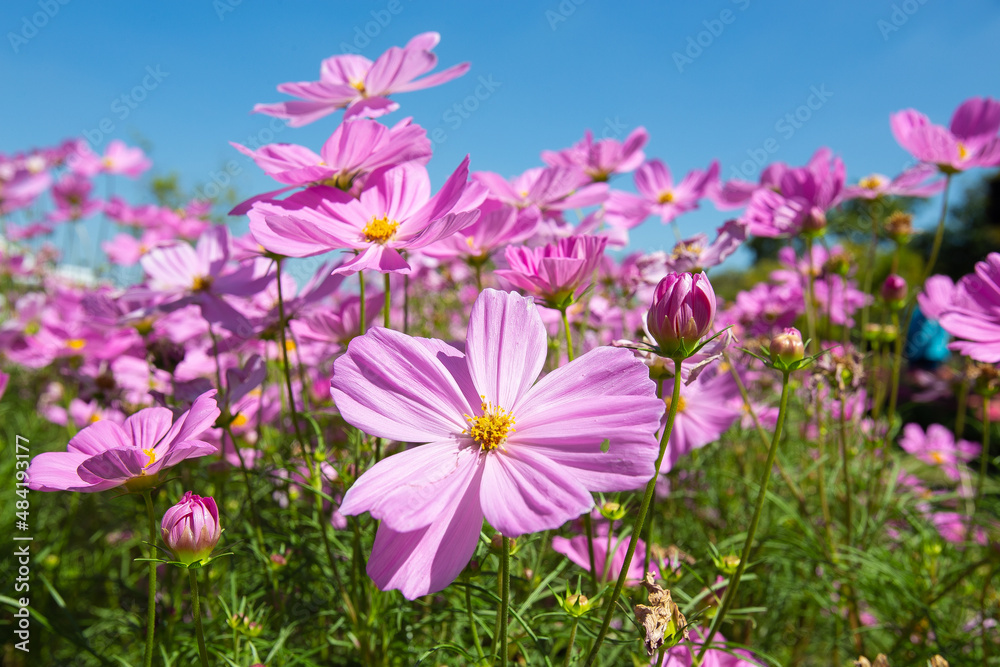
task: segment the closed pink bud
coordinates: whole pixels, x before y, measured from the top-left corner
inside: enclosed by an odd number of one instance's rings
[[[773,363],[780,365],[784,368],[803,359],[805,354],[804,343],[801,334],[797,328],[786,328],[783,333],[779,334],[772,339],[769,346],[770,355]]]
[[[216,503],[212,497],[201,497],[188,491],[179,502],[167,510],[161,523],[161,534],[164,541],[177,560],[187,565],[208,557],[220,539],[221,531]]]
[[[896,274],[890,274],[885,280],[881,288],[881,296],[888,303],[905,301],[907,294],[907,283],[902,277]]]
[[[714,290],[704,272],[698,274],[682,273],[670,273],[661,280],[655,289],[652,306],[648,312],[646,321],[648,332],[660,348],[660,355],[672,358],[685,358],[691,354],[699,341],[709,332],[714,321],[717,306]]]

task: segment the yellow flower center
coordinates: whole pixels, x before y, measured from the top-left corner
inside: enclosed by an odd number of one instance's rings
[[[957,145],[960,160],[964,160],[968,158],[969,152],[965,145],[963,143],[959,142]]]
[[[356,89],[362,96],[366,95],[366,90],[365,85],[363,81],[355,81],[351,80],[349,84],[352,88]]]
[[[211,287],[213,279],[209,276],[196,276],[193,281],[192,286],[192,291],[206,291]]]
[[[662,204],[670,203],[674,201],[674,194],[670,191],[665,191],[659,195],[658,202]]]
[[[239,413],[233,418],[232,422],[232,426],[236,427],[240,427],[244,426],[248,423],[248,419],[245,414]]]
[[[142,468],[147,468],[153,464],[156,460],[156,455],[153,449],[143,449],[142,451],[149,457],[149,461]]]
[[[862,179],[858,182],[860,187],[868,190],[875,190],[879,188],[882,183],[882,179],[876,175],[872,175]]]
[[[67,347],[73,350],[80,350],[85,347],[86,343],[85,339],[71,339],[66,342]]]
[[[90,423],[94,423],[99,422],[101,418],[99,414],[95,413],[89,419]]]
[[[294,340],[290,339],[286,339],[285,343],[285,347],[287,351],[294,351],[296,348],[296,344]]]
[[[683,396],[680,396],[677,408],[677,412],[679,413],[684,411],[686,407],[686,402]],[[664,399],[666,407],[668,411],[670,410],[672,401],[670,397]]]
[[[944,463],[944,459],[940,452],[936,451],[932,451],[930,455],[934,462],[939,465]]]
[[[491,405],[485,400],[485,396],[480,397],[484,400],[481,404],[482,416],[463,415],[469,423],[469,428],[462,431],[469,435],[480,445],[482,450],[487,452],[496,449],[504,444],[509,434],[516,431],[513,427],[515,422],[514,416],[501,407]]]
[[[394,236],[399,224],[394,220],[390,222],[387,215],[380,218],[374,216],[369,224],[367,224],[363,230],[365,240],[380,244],[384,244]]]

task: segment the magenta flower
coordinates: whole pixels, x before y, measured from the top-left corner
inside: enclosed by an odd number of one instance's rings
[[[917,301],[921,312],[930,320],[939,320],[944,311],[951,307],[956,290],[956,285],[950,277],[945,275],[932,275],[925,282],[923,291],[917,295]]]
[[[312,185],[327,185],[348,191],[357,178],[378,168],[395,166],[413,161],[425,165],[431,156],[430,142],[424,129],[407,118],[389,129],[373,120],[361,119],[340,124],[322,147],[319,155],[304,147],[293,144],[268,144],[254,151],[236,143],[230,143],[240,152],[250,157],[267,174],[286,187],[250,198],[235,207],[229,214],[235,215],[246,213],[255,202],[270,198],[294,188]]]
[[[670,222],[683,213],[697,208],[699,200],[704,197],[718,178],[719,165],[714,161],[706,171],[692,170],[680,183],[674,184],[669,167],[660,160],[652,160],[639,167],[635,174],[635,185],[639,192],[638,196],[619,191],[611,192],[606,207],[606,220],[611,225],[629,229],[639,224],[652,214],[658,214],[664,223]]]
[[[714,289],[704,272],[698,274],[682,273],[670,273],[657,284],[653,297],[653,301],[646,318],[646,331],[650,338],[656,342],[661,356],[671,358],[691,356],[701,339],[709,333],[715,318],[717,305]]]
[[[158,473],[185,459],[215,454],[216,447],[197,438],[213,424],[220,413],[212,390],[199,396],[188,410],[175,420],[170,409],[156,407],[143,409],[129,417],[121,426],[109,420],[100,420],[77,433],[68,443],[67,451],[42,453],[33,458],[28,470],[29,486],[32,490],[96,492],[122,486],[131,491],[149,488],[158,482]]]
[[[955,441],[952,431],[939,424],[930,424],[925,433],[918,424],[911,423],[905,426],[899,444],[906,451],[925,463],[941,468],[948,478],[958,482],[960,478],[960,465],[977,458],[981,450],[981,445],[965,440]]]
[[[507,283],[544,301],[551,308],[563,308],[580,296],[591,280],[602,258],[607,239],[593,236],[572,236],[539,248],[531,248],[524,246],[508,246],[504,254],[510,268],[493,272]]]
[[[103,157],[95,154],[86,142],[82,142],[76,147],[67,164],[73,172],[89,178],[103,172],[111,174],[122,174],[135,179],[151,167],[152,163],[145,155],[141,148],[128,146],[122,141],[117,139],[110,141]]]
[[[522,243],[532,235],[539,223],[538,217],[530,212],[502,203],[489,197],[480,207],[480,216],[475,222],[458,233],[447,237],[424,249],[424,254],[440,259],[462,258],[470,263],[484,262],[498,250],[512,243]]]
[[[353,250],[357,253],[335,269],[335,273],[350,274],[366,269],[382,272],[410,273],[411,268],[399,251],[422,248],[471,225],[479,215],[478,207],[487,195],[484,188],[468,185],[468,156],[437,194],[430,196],[430,180],[425,167],[410,163],[387,169],[380,169],[370,175],[357,200],[337,188],[317,187],[296,193],[283,200],[255,203],[249,214],[251,231],[259,243],[271,252],[294,257],[305,257],[340,249]]]
[[[844,199],[860,198],[865,199],[874,199],[880,196],[923,197],[929,197],[941,191],[944,187],[946,181],[937,177],[939,172],[930,165],[921,164],[905,171],[891,180],[882,174],[875,173],[861,179],[856,186],[851,186],[844,189]]]
[[[202,497],[187,491],[179,502],[167,510],[163,517],[161,525],[161,535],[164,542],[177,560],[187,565],[200,561],[208,557],[220,539],[222,530],[219,521],[219,515],[216,503],[212,497]]]
[[[414,338],[379,327],[352,341],[346,354],[335,362],[331,387],[335,403],[346,421],[374,436],[422,444],[385,459],[363,474],[346,493],[340,512],[350,516],[369,511],[380,523],[367,570],[379,589],[400,589],[409,600],[445,588],[461,571],[473,554],[485,516],[493,528],[510,537],[557,527],[594,507],[591,492],[640,488],[652,476],[658,449],[654,436],[664,409],[644,366],[630,351],[603,347],[591,351],[535,382],[544,364],[548,342],[544,326],[531,298],[485,289],[473,305],[464,352],[437,340]]]
[[[941,313],[940,324],[944,329],[957,338],[964,339],[950,343],[949,348],[978,361],[993,363],[1000,362],[1000,253],[990,253],[985,261],[977,263],[973,274],[966,275],[961,278],[952,296],[952,304]]]
[[[594,142],[592,134],[588,129],[583,139],[572,147],[559,151],[543,151],[541,156],[543,161],[551,167],[568,167],[580,169],[595,182],[607,181],[610,175],[617,173],[627,173],[639,167],[645,159],[642,149],[650,137],[644,127],[639,127],[627,136],[623,142],[610,138]]]
[[[52,186],[52,198],[56,205],[56,209],[49,214],[48,219],[55,222],[73,221],[88,217],[98,212],[103,208],[100,201],[91,199],[92,184],[90,180],[72,172],[67,172]]]
[[[434,74],[418,79],[437,65],[437,56],[431,51],[441,39],[437,32],[427,32],[413,37],[404,48],[392,47],[373,62],[359,55],[340,55],[323,60],[319,81],[281,84],[277,87],[279,91],[302,99],[288,102],[255,105],[254,112],[262,113],[287,120],[292,127],[301,127],[340,109],[346,109],[345,118],[357,116],[377,117],[398,109],[398,104],[387,99],[390,94],[418,90],[446,83],[468,71],[469,63],[463,63]]]
[[[977,167],[990,167],[1000,165],[1000,103],[990,98],[975,97],[965,101],[955,111],[949,128],[932,124],[924,114],[912,109],[903,110],[890,116],[890,124],[893,134],[901,146],[922,162],[935,165],[944,173],[954,173]]]
[[[844,197],[845,168],[841,159],[834,156],[828,148],[818,150],[806,167],[789,169],[782,173],[777,189],[761,188],[755,190],[742,217],[749,225],[751,235],[773,238],[798,234],[803,231],[816,231],[826,226],[826,211],[840,203]]]
[[[725,639],[720,633],[716,633],[716,638],[705,652],[699,667],[755,667],[761,663],[754,661],[751,654],[744,650],[730,650],[725,648]],[[688,628],[691,637],[690,641],[682,642],[667,650],[663,662],[659,663],[657,654],[653,655],[650,664],[665,667],[692,667],[694,658],[703,643],[703,637],[705,630],[692,626]]]
[[[493,172],[482,171],[472,174],[473,180],[487,188],[494,199],[511,206],[531,212],[543,219],[551,219],[562,223],[562,211],[587,207],[603,203],[608,197],[608,185],[604,183],[595,183],[584,173],[578,169],[570,167],[530,168],[510,181]]]
[[[631,537],[608,537],[608,527],[606,523],[595,527],[593,545],[595,569],[600,583],[613,582],[619,577],[624,563],[626,552],[631,542]],[[571,538],[555,536],[552,541],[553,550],[564,555],[575,564],[588,571],[591,569],[586,534],[578,534]],[[639,538],[625,583],[629,586],[637,586],[644,576],[643,565],[645,560],[646,546],[644,541]],[[658,576],[656,566],[651,564],[654,573]]]
[[[183,242],[156,247],[142,256],[140,262],[150,280],[151,287],[169,295],[171,299],[159,307],[173,310],[192,303],[199,305],[205,318],[245,337],[252,331],[248,319],[222,298],[222,295],[249,296],[256,294],[274,278],[270,271],[272,262],[262,259],[244,262],[236,268],[227,267],[230,251],[230,238],[227,228],[220,225],[211,228],[202,235],[195,247]]]
[[[698,273],[720,264],[743,244],[747,235],[747,224],[739,220],[729,220],[723,226],[718,228],[716,239],[709,244],[707,235],[700,233],[678,242],[665,262],[667,271],[679,273],[684,272]]]
[[[713,377],[707,379],[703,374],[683,387],[675,421],[662,467],[661,473],[671,470],[684,455],[718,440],[741,415],[741,411],[732,407],[732,399],[738,395],[738,388],[730,372],[720,372]],[[672,394],[674,380],[665,380],[663,387],[663,395],[668,397]]]

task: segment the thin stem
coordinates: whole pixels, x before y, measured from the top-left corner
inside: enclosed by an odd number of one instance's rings
[[[587,540],[587,545],[589,568],[593,585],[596,592],[598,583],[594,543],[594,536],[591,515],[588,513],[583,516],[585,532]]]
[[[510,595],[510,565],[509,561],[510,547],[510,538],[502,534],[501,541],[501,564],[502,570],[500,612],[500,653],[501,663],[505,664],[508,660],[508,622]]]
[[[575,642],[579,620],[580,618],[574,617],[568,644],[566,651],[566,656],[564,662],[564,667],[568,667],[571,663],[572,654]]]
[[[383,317],[383,326],[386,328],[390,328],[390,312],[391,306],[390,277],[390,273],[384,273],[384,294]]]
[[[359,335],[363,335],[366,330],[366,292],[364,275],[363,271],[358,271],[359,291],[360,300],[359,309]]]
[[[935,235],[930,256],[918,285],[923,285],[932,273],[940,252],[943,240],[948,207],[948,197],[949,189],[953,174],[949,173],[946,175],[945,186],[942,195],[942,208]]]
[[[465,583],[465,597],[468,620],[473,639],[474,645],[476,649],[480,663],[485,659],[485,655],[481,643],[476,625],[472,606],[471,587],[467,580]]]
[[[874,276],[874,267],[877,255],[878,240],[878,222],[874,214],[875,200],[869,200],[868,209],[872,227],[872,236],[867,259],[863,291],[866,295],[871,294]],[[870,311],[870,304],[867,300],[862,309],[860,324],[860,352],[863,356],[867,348],[867,340],[865,336],[865,332],[869,323]],[[845,283],[845,294],[847,293]]]
[[[289,403],[289,407],[296,438],[302,447],[307,447],[301,433],[292,382],[287,346],[286,331],[287,321],[285,315],[281,276],[281,259],[276,261],[277,271],[276,277],[279,312],[279,330],[284,374]]]
[[[805,309],[810,350],[812,354],[818,353],[819,343],[817,336],[816,314],[814,293],[815,287],[815,274],[813,264],[813,242],[811,237],[807,236],[805,238],[806,253],[808,265],[808,274],[806,282]]]
[[[988,468],[989,458],[991,428],[990,409],[990,398],[984,394],[982,397],[983,421],[982,448],[979,475],[974,503],[974,507],[978,508],[982,497],[985,480]]]
[[[573,361],[575,356],[570,327],[566,308],[562,308],[560,311],[561,313],[564,331],[567,347],[567,353],[568,361]]]
[[[154,648],[155,610],[156,584],[157,574],[156,570],[157,562],[154,560],[156,556],[156,524],[150,490],[146,490],[142,494],[144,498],[146,507],[149,532],[149,540],[148,589],[147,627],[144,663],[145,667],[151,667]]]
[[[195,623],[200,659],[202,667],[208,667],[209,665],[203,629],[200,606],[200,598],[197,578],[195,569],[188,569],[193,605],[193,612]]]
[[[696,662],[700,664],[714,636],[721,626],[735,598],[744,571],[749,560],[754,538],[763,509],[772,468],[773,467],[787,412],[789,389],[789,373],[785,372],[783,376],[779,412],[774,434],[768,454],[754,512],[743,548],[740,561],[732,580],[728,586],[718,613],[713,620],[712,625],[699,651]]]
[[[646,516],[654,495],[659,473],[676,417],[680,401],[680,389],[682,382],[681,368],[683,363],[683,359],[675,359],[674,384],[666,424],[661,435],[659,453],[652,478],[647,483],[642,503],[636,516],[628,546],[614,590],[605,605],[605,613],[600,631],[596,640],[588,655],[586,665],[590,666],[594,663],[609,629],[618,599],[620,597]]]

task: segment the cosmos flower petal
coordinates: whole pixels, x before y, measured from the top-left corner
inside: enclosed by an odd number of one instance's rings
[[[526,447],[518,447],[512,444],[505,451],[485,457],[480,498],[482,508],[487,520],[496,529],[504,535],[513,537],[528,533],[557,528],[567,521],[589,511],[593,506],[593,498],[570,471]]]
[[[36,491],[46,491],[77,490],[91,485],[81,479],[77,471],[80,465],[89,458],[90,454],[71,451],[65,452],[48,452],[37,455],[32,460],[28,470],[28,476],[29,488]]]

